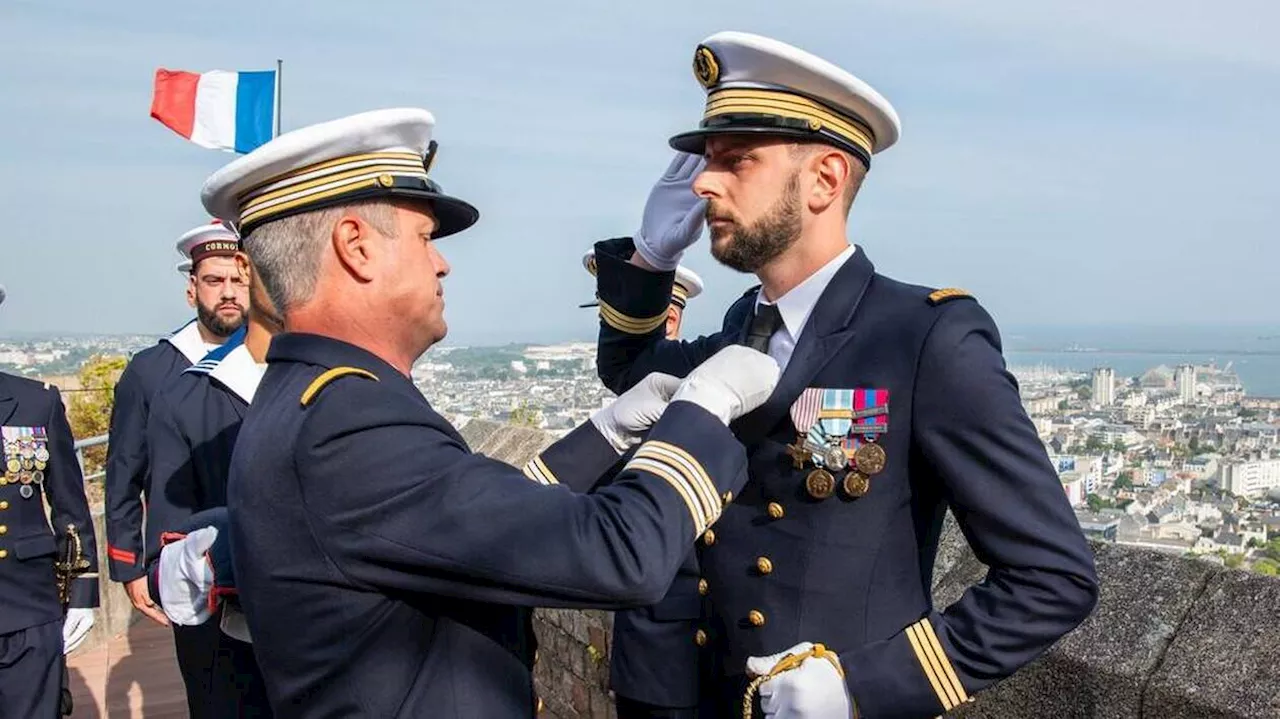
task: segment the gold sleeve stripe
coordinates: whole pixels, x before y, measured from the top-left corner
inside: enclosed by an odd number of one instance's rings
[[[356,375],[366,377],[375,381],[379,381],[377,376],[368,370],[355,367],[342,366],[330,369],[320,375],[309,385],[300,398],[301,406],[307,406],[323,388],[338,378],[349,375]]]
[[[538,456],[529,461],[523,468],[524,474],[530,479],[544,485],[551,485],[558,484],[558,480],[547,466],[540,456]]]
[[[721,513],[722,505],[716,487],[698,461],[682,448],[665,442],[652,441],[646,443],[642,449],[646,456],[659,456],[677,465],[693,487],[703,507],[709,523],[714,523]]]
[[[665,325],[667,315],[665,311],[661,314],[648,318],[635,318],[620,312],[604,301],[599,300],[599,315],[604,322],[615,329],[628,334],[647,334]]]
[[[912,625],[906,628],[906,634],[920,664],[923,671],[945,711],[950,711],[955,705],[950,696],[943,688],[931,659],[924,651],[922,642],[917,633],[918,625]]]
[[[933,626],[927,618],[921,621],[925,637],[929,640],[942,667],[943,671],[942,679],[949,684],[958,699],[958,703],[963,703],[971,700],[960,682],[953,666],[938,639]]]
[[[675,489],[685,503],[687,507],[694,524],[694,537],[701,535],[708,525],[699,502],[694,499],[692,492],[682,475],[665,463],[655,459],[636,456],[628,463],[627,468],[642,470],[659,477],[663,479]]]

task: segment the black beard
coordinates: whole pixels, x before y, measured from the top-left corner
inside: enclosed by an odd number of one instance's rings
[[[727,242],[717,243],[713,240],[711,247],[713,257],[723,265],[743,273],[754,273],[784,252],[798,240],[801,232],[801,216],[799,198],[798,172],[792,175],[777,202],[752,226],[746,228],[734,222],[732,233]],[[709,220],[713,218],[712,207],[709,203],[707,212]]]
[[[209,332],[218,337],[227,338],[244,324],[246,314],[244,308],[240,308],[240,315],[232,321],[224,322],[213,308],[208,308],[201,303],[197,302],[197,312],[198,320]]]

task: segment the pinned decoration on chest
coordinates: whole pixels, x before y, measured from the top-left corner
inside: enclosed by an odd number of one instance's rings
[[[889,393],[887,389],[839,389],[807,388],[791,407],[791,416],[798,433],[796,442],[786,448],[796,469],[812,467],[805,480],[806,490],[813,499],[824,500],[835,494],[837,487],[850,499],[860,498],[870,490],[871,477],[884,470],[888,456],[878,440],[889,430],[888,415]]]
[[[25,499],[29,499],[35,494],[32,485],[41,485],[44,480],[44,471],[50,458],[46,431],[44,427],[27,427],[5,426],[0,428],[3,438],[4,460],[4,483],[20,484],[19,494]]]

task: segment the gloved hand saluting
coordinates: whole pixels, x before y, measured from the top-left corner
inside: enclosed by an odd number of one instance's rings
[[[670,271],[676,268],[685,250],[697,240],[701,233],[705,217],[706,201],[696,196],[692,188],[694,180],[706,165],[703,157],[686,153],[677,153],[664,174],[653,187],[644,208],[641,225],[634,239],[637,254],[655,270]]]

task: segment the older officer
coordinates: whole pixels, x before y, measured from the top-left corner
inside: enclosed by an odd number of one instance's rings
[[[109,569],[112,580],[124,583],[132,604],[142,613],[164,624],[164,617],[147,592],[144,555],[144,499],[149,493],[146,428],[151,396],[170,379],[220,345],[243,323],[248,289],[234,285],[230,257],[235,250],[236,236],[220,224],[201,225],[181,235],[176,246],[184,258],[176,269],[187,276],[187,302],[197,310],[197,317],[153,346],[134,354],[115,387],[106,467],[105,500]]]
[[[410,367],[425,350],[445,336],[442,278],[450,272],[435,243],[474,224],[476,209],[443,193],[427,175],[434,153],[433,116],[423,109],[368,112],[285,134],[217,172],[207,181],[202,197],[211,214],[238,223],[245,248],[286,326],[268,352],[268,367],[239,433],[229,478],[228,507],[236,582],[275,713],[284,716],[506,717],[534,715],[532,605],[613,607],[650,604],[660,598],[690,546],[745,480],[745,457],[726,424],[762,401],[776,382],[776,362],[744,348],[730,348],[678,385],[659,375],[642,382],[551,449],[525,473],[472,452],[410,381]],[[576,494],[557,484],[575,473],[603,473],[648,430],[619,481],[593,494]]]
[[[1089,615],[1098,594],[1092,556],[1002,361],[998,331],[986,311],[966,292],[909,286],[876,273],[864,250],[847,243],[847,214],[873,155],[896,142],[900,122],[888,102],[865,83],[830,63],[776,40],[728,31],[710,37],[696,48],[693,70],[708,94],[701,127],[672,139],[675,149],[705,156],[705,169],[686,173],[692,192],[677,197],[655,192],[638,237],[597,243],[598,293],[601,305],[599,372],[607,386],[620,392],[655,370],[683,376],[725,345],[741,342],[777,358],[785,373],[768,402],[732,426],[750,453],[750,482],[703,539],[699,557],[713,617],[695,638],[720,663],[722,712],[741,712],[741,702],[759,690],[766,715],[806,716],[931,717],[952,709],[1037,656]],[[656,320],[665,310],[675,263],[697,236],[685,220],[691,215],[706,216],[713,256],[731,268],[756,274],[761,283],[728,309],[721,332],[689,342],[664,341]],[[930,576],[944,512],[950,506],[977,554],[991,568],[989,578],[942,612],[931,604]],[[748,688],[748,673],[763,677]]]
[[[265,368],[265,358],[272,336],[283,328],[264,293],[250,281],[251,273],[241,253],[241,281],[250,291],[248,321],[228,341],[173,379],[153,397],[147,430],[152,485],[161,489],[153,494],[148,509],[148,535],[156,538],[147,548],[148,566],[157,568],[162,542],[185,527],[193,514],[226,505],[227,476],[241,423]],[[208,716],[266,717],[271,715],[262,679],[249,644],[218,630],[223,617],[219,611],[194,626],[185,622],[175,622],[175,640],[180,644],[190,631],[212,639],[190,647],[184,663],[202,682],[187,686],[189,704],[194,692],[201,692],[199,711]]]
[[[64,673],[64,655],[82,642],[94,623],[94,609],[99,603],[96,543],[80,468],[73,447],[74,441],[59,393],[48,384],[0,373],[0,432],[3,438],[3,473],[0,477],[0,710],[0,718],[52,718],[59,715]],[[6,294],[0,287],[0,303]],[[45,503],[51,511],[46,518]]]

